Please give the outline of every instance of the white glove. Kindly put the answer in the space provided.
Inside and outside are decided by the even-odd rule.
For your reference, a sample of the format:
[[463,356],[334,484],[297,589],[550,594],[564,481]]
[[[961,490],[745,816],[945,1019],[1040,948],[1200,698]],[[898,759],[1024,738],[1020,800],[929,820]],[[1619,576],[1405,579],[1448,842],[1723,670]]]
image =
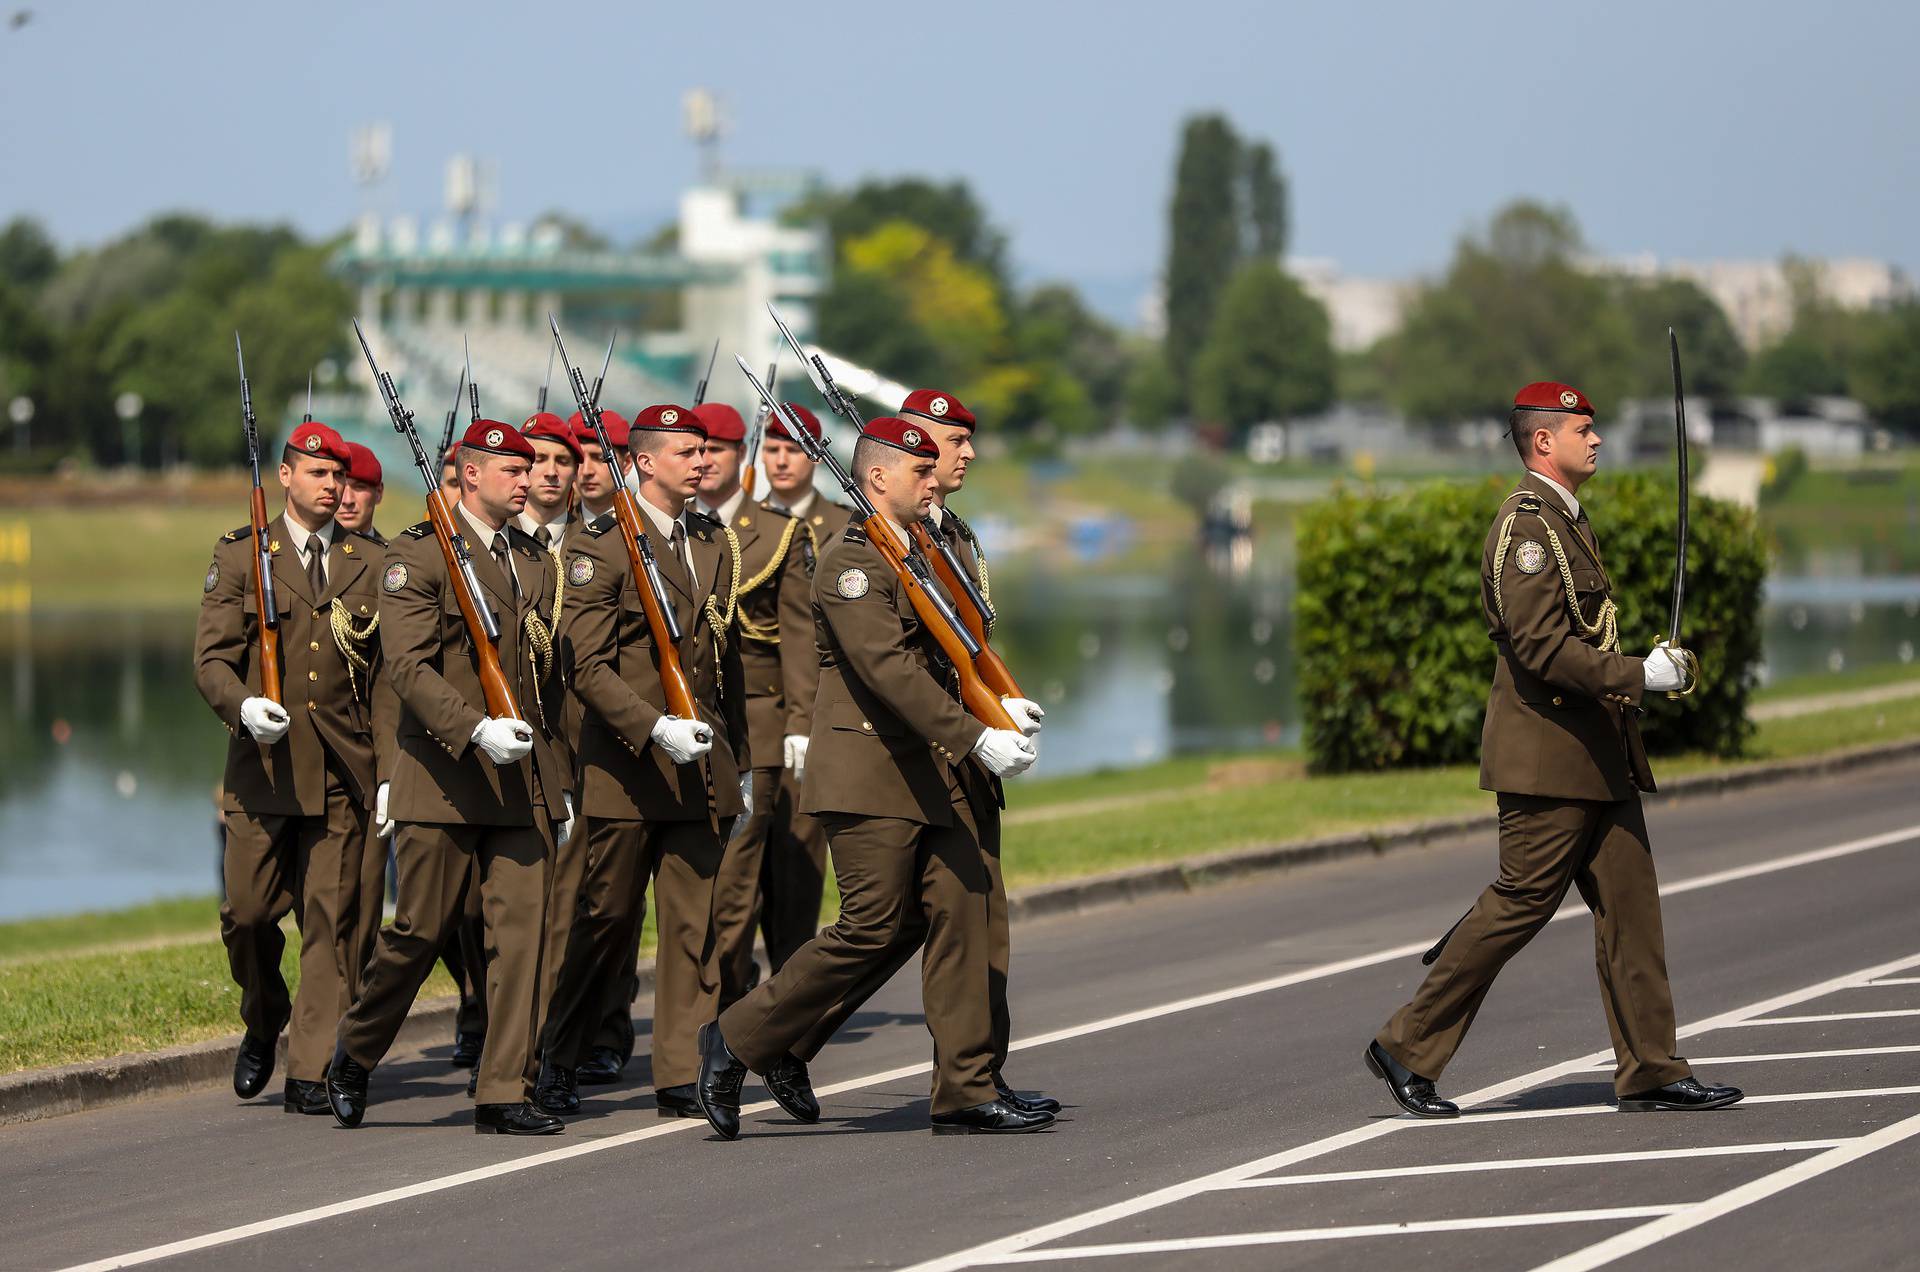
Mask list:
[[793,770],[795,782],[803,780],[810,740],[809,735],[794,735],[790,734],[783,737],[783,767]]
[[280,705],[265,697],[248,697],[241,703],[240,714],[243,725],[254,739],[268,745],[276,743],[286,735],[290,726],[290,717]]
[[532,750],[533,739],[531,729],[525,722],[508,717],[482,719],[470,737],[499,767],[516,763],[527,756]]
[[712,748],[711,732],[704,724],[672,715],[662,715],[651,731],[652,740],[660,745],[677,765],[689,763],[707,754]]
[[392,836],[395,828],[388,815],[390,783],[382,780],[377,787],[375,807],[373,817],[373,825],[376,835],[381,838]]
[[1001,699],[1002,704],[1006,709],[1023,736],[1031,738],[1040,732],[1045,714],[1044,710],[1034,701],[1021,697],[1008,696]]
[[984,730],[972,748],[972,753],[982,759],[990,772],[999,777],[1017,776],[1031,767],[1037,757],[1037,751],[1029,741],[1016,731],[992,728]]
[[563,846],[568,842],[575,826],[575,807],[571,796],[563,793],[563,799],[566,812],[566,817],[556,830],[556,847]]
[[740,815],[740,825],[753,816],[754,808],[752,772],[748,770],[741,773],[738,778],[739,792],[744,809]]
[[1655,691],[1675,691],[1684,687],[1685,675],[1679,660],[1673,653],[1667,642],[1659,642],[1644,661],[1644,689]]

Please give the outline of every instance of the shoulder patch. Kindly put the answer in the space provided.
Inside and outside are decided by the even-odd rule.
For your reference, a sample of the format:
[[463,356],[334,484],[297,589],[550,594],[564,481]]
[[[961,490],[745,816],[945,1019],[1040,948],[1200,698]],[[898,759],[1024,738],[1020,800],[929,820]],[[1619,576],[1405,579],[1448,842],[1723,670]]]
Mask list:
[[849,568],[840,573],[835,582],[836,590],[841,597],[848,599],[857,599],[867,594],[870,587],[869,579],[864,570],[857,568]]
[[570,559],[567,570],[567,584],[574,587],[583,586],[592,580],[595,568],[592,559],[584,554],[576,554]]
[[602,515],[584,526],[584,533],[593,537],[600,537],[612,529],[617,525],[617,518],[614,513],[610,512]]
[[1519,545],[1515,553],[1515,563],[1522,572],[1528,574],[1537,574],[1545,568],[1547,557],[1546,551],[1542,544],[1534,540],[1526,540]]
[[217,587],[220,577],[220,568],[217,558],[209,567],[204,582],[203,593],[210,593]]
[[429,520],[415,524],[402,533],[407,537],[415,539],[420,539],[433,534],[433,523]]
[[387,567],[384,573],[382,584],[384,590],[389,593],[397,593],[406,586],[409,576],[408,568],[404,562],[394,562]]
[[237,542],[250,536],[252,530],[251,523],[241,526],[222,535],[220,539],[221,542]]

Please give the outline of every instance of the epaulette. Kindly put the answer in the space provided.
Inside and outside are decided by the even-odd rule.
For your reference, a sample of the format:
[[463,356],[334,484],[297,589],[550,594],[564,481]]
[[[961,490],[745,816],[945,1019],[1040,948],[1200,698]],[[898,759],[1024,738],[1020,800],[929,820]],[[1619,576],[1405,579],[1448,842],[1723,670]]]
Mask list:
[[507,534],[509,544],[514,547],[530,549],[537,552],[545,550],[539,540],[535,539],[511,520],[503,529]]
[[366,539],[378,546],[383,547],[387,546],[387,540],[375,530],[366,530],[349,532],[357,537]]
[[431,520],[426,520],[413,525],[403,532],[403,536],[415,539],[421,539],[433,534],[433,524]]
[[250,522],[226,533],[221,536],[220,541],[229,543],[239,541],[249,536],[252,532],[252,527]]
[[617,525],[617,517],[613,512],[608,512],[585,524],[584,533],[592,537],[600,537]]
[[776,515],[789,519],[793,519],[795,514],[791,510],[765,503],[756,505],[760,512]]
[[690,523],[695,521],[704,522],[709,526],[715,529],[720,528],[721,522],[705,513],[690,507],[684,511]]
[[864,544],[869,542],[868,537],[862,525],[856,522],[848,525],[843,533],[843,542]]

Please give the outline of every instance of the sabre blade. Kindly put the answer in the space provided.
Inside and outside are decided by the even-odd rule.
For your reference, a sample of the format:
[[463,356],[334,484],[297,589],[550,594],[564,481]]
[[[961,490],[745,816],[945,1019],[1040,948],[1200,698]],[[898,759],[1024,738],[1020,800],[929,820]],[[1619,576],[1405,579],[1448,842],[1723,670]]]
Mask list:
[[1675,400],[1675,420],[1677,447],[1677,516],[1676,553],[1668,639],[1676,645],[1680,643],[1685,594],[1686,570],[1686,557],[1689,535],[1688,517],[1689,505],[1689,453],[1681,359],[1675,330],[1669,327],[1670,358]]

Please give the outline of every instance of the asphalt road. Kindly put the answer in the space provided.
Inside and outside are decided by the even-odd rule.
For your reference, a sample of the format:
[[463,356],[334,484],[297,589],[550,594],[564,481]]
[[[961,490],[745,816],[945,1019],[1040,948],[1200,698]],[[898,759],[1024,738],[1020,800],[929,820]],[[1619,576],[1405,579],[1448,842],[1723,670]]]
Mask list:
[[0,1266],[367,1267],[954,1268],[1033,1262],[1052,1268],[1478,1268],[1912,1266],[1920,1149],[1920,762],[1653,810],[1682,1046],[1705,1077],[1742,1084],[1753,1098],[1717,1114],[1616,1114],[1588,924],[1577,900],[1508,968],[1440,1089],[1470,1106],[1457,1123],[1401,1119],[1358,1059],[1366,1039],[1418,980],[1417,953],[1448,926],[1492,874],[1492,842],[1479,836],[1377,860],[1356,860],[1015,929],[1013,1082],[1068,1101],[1060,1129],[1036,1137],[932,1139],[927,1132],[927,1040],[911,972],[895,981],[814,1066],[827,1114],[810,1128],[765,1105],[735,1144],[712,1140],[703,1124],[657,1118],[638,1058],[624,1086],[600,1089],[563,1136],[526,1142],[471,1134],[463,1081],[438,1049],[395,1056],[375,1074],[369,1122],[358,1131],[205,1092],[0,1130]]

